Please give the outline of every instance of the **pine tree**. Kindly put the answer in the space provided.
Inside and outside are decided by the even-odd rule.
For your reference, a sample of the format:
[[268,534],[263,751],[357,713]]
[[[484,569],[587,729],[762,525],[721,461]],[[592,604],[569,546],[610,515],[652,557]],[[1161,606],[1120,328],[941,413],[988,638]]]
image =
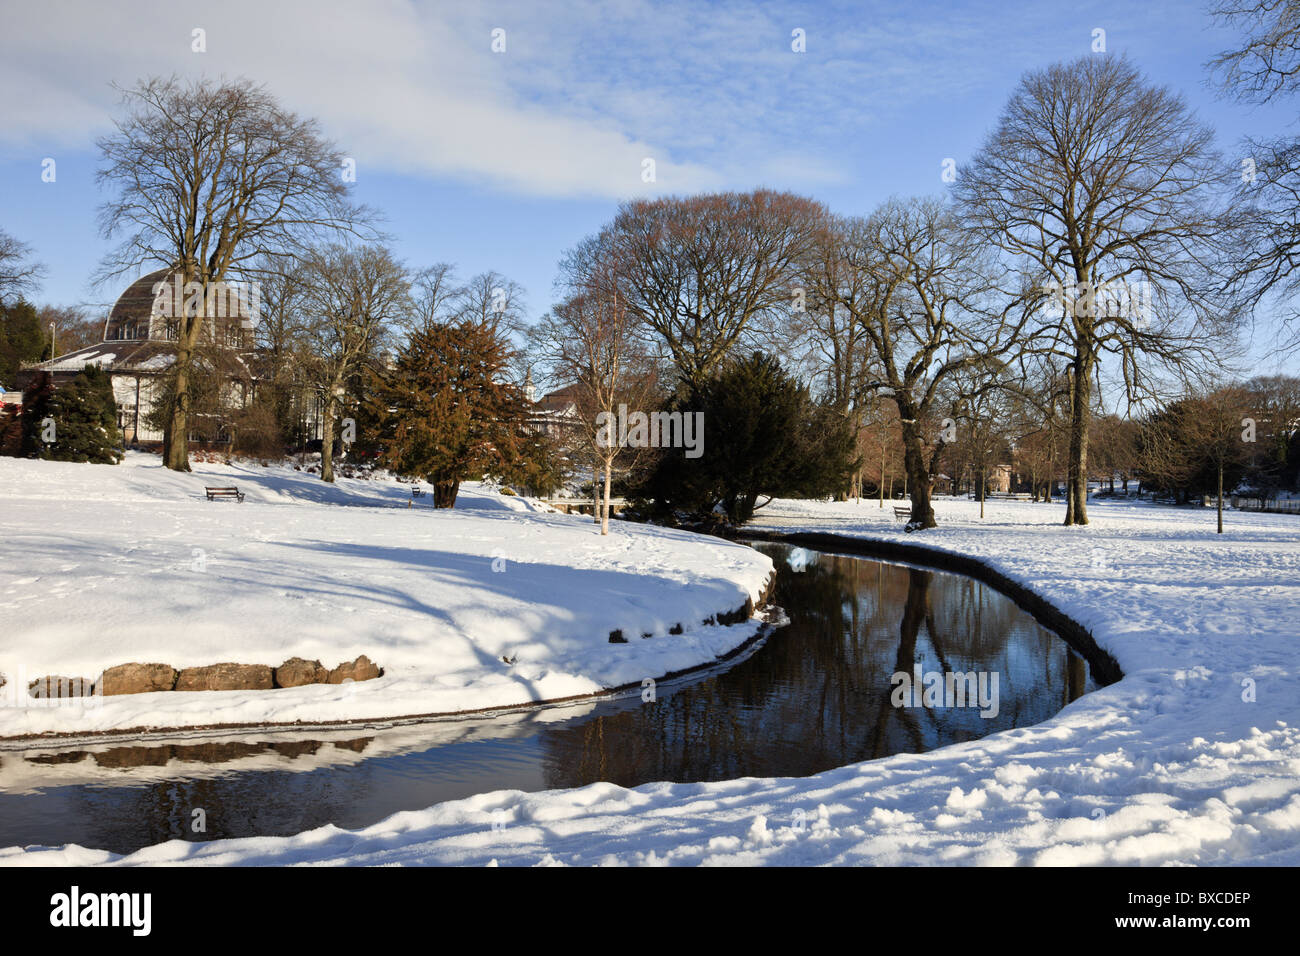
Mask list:
[[13,387],[19,370],[24,362],[36,361],[48,356],[50,341],[46,335],[34,306],[22,299],[11,305],[0,307],[0,385]]
[[368,416],[376,422],[382,462],[397,473],[422,477],[433,485],[435,508],[453,508],[461,481],[506,474],[523,467],[536,441],[525,427],[527,406],[520,389],[504,380],[509,348],[501,335],[486,325],[473,322],[431,323],[413,334],[391,371],[381,373],[374,383]]
[[54,421],[50,417],[50,405],[54,392],[52,378],[48,372],[38,372],[24,392],[22,422],[21,455],[28,458],[42,457],[44,446],[42,437],[45,433],[45,423],[47,419]]
[[835,493],[856,469],[855,437],[845,417],[812,401],[808,389],[785,371],[775,357],[756,352],[748,358],[730,360],[689,397],[675,400],[669,410],[702,415],[703,430],[702,454],[692,459],[676,448],[663,451],[653,474],[637,496],[656,499],[660,512],[685,511],[706,521],[719,509],[732,526],[751,520],[761,496],[820,497]]
[[13,406],[0,407],[0,456],[17,457],[21,455],[23,431],[21,413]]
[[[68,383],[57,389],[53,388],[48,375],[41,376],[33,387],[32,396],[24,408],[24,449],[28,455],[50,460],[108,464],[118,464],[122,457],[122,441],[117,422],[117,411],[109,377],[99,366],[88,365]],[[46,437],[51,431],[54,439],[47,442]]]

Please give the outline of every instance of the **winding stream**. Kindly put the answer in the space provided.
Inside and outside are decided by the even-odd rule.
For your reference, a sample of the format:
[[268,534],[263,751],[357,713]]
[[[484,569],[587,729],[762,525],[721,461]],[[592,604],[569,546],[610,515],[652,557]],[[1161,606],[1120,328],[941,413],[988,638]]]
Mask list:
[[[398,812],[503,788],[531,791],[609,781],[628,787],[659,780],[694,782],[749,776],[805,776],[850,763],[936,747],[1042,721],[1096,686],[1082,657],[999,591],[960,575],[773,544],[759,544],[779,567],[771,601],[784,608],[791,622],[722,669],[659,686],[651,703],[634,696],[402,726],[299,733],[248,732],[129,744],[109,743],[0,752],[0,846],[67,843],[124,852],[167,840],[291,834],[329,823],[354,830]],[[984,700],[925,701],[920,688],[897,707],[894,674],[973,674]],[[207,830],[193,833],[194,810],[201,809]]]

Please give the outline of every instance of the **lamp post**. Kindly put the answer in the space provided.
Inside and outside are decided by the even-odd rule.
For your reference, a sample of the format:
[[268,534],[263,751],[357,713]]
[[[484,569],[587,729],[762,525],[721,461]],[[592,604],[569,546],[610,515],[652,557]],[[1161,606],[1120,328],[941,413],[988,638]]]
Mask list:
[[56,323],[52,320],[50,324],[51,336],[51,362],[56,356]]

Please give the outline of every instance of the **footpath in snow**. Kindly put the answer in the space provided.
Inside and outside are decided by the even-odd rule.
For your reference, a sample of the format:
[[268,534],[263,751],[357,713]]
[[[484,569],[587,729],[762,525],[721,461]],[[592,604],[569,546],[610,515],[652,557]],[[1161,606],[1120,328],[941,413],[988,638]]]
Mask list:
[[[1290,515],[1229,514],[1226,535],[1213,534],[1213,512],[1123,504],[1091,506],[1089,528],[1061,528],[1062,506],[1024,503],[991,504],[983,521],[972,502],[940,501],[941,529],[906,536],[907,542],[974,555],[1048,599],[1088,628],[1125,671],[1123,680],[1081,698],[1044,723],[929,752],[857,764],[807,778],[747,779],[705,784],[653,784],[630,790],[607,784],[544,793],[496,792],[398,815],[358,832],[327,827],[286,838],[252,838],[205,843],[170,842],[123,857],[75,847],[0,853],[6,863],[469,864],[1093,864],[1300,864],[1300,521]],[[865,538],[904,540],[900,523],[871,503],[776,502],[760,514],[768,529],[828,531]]]
[[[758,622],[703,627],[703,620],[757,599],[771,571],[771,560],[739,544],[618,521],[604,538],[589,518],[557,514],[539,504],[472,485],[462,491],[454,510],[434,510],[427,494],[410,505],[410,486],[391,480],[341,479],[333,486],[286,466],[198,464],[191,475],[167,472],[156,456],[131,453],[119,467],[0,458],[0,622],[0,672],[10,679],[0,691],[0,738],[48,732],[79,734],[137,728],[371,719],[509,706],[595,692],[711,662],[754,636]],[[162,692],[54,702],[33,701],[19,690],[43,675],[95,679],[106,668],[131,662],[193,667],[229,662],[275,667],[292,657],[321,661],[326,669],[364,654],[385,670],[378,680],[254,691]],[[204,485],[239,486],[245,502],[205,500]],[[621,630],[628,643],[609,643],[614,630]]]

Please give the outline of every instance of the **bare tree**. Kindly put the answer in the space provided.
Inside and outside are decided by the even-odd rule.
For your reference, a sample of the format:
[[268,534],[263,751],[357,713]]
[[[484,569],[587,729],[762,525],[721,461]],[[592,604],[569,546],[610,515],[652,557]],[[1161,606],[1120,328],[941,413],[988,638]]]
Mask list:
[[456,284],[455,267],[448,263],[437,263],[418,271],[411,277],[411,314],[399,322],[400,328],[408,335],[413,331],[424,328],[433,323],[443,323],[453,320],[456,311],[455,304],[463,289]]
[[1069,393],[1067,378],[1059,367],[1059,361],[1049,356],[1038,356],[1027,367],[1028,373],[1015,390],[1013,447],[1017,464],[1029,481],[1034,501],[1050,502],[1068,441],[1069,423]]
[[[908,528],[930,528],[936,525],[930,497],[936,465],[953,431],[935,420],[940,390],[952,376],[986,367],[990,357],[1004,353],[1016,345],[1024,314],[1016,322],[1009,311],[995,312],[988,308],[997,291],[990,264],[975,239],[961,228],[946,203],[935,199],[889,200],[867,220],[850,220],[845,224],[843,276],[839,301],[860,326],[870,343],[874,379],[867,384],[871,390],[888,394],[898,408],[907,480],[912,506]],[[984,381],[978,389],[994,387],[994,381]]]
[[901,453],[902,441],[897,408],[885,395],[876,392],[866,405],[863,423],[858,435],[857,450],[864,464],[858,471],[859,489],[864,479],[867,466],[873,467],[879,506],[883,509],[886,497],[892,498],[894,482],[904,471]]
[[[1267,137],[1252,137],[1244,139],[1236,201],[1246,220],[1244,236],[1235,248],[1233,279],[1239,284],[1253,307],[1267,300],[1281,299],[1281,322],[1277,329],[1278,345],[1285,350],[1300,349],[1300,308],[1293,303],[1300,290],[1300,231],[1295,227],[1300,210],[1300,137],[1292,134]],[[1225,93],[1244,103],[1262,104],[1294,95],[1300,88],[1300,4],[1295,0],[1224,0],[1211,9],[1211,15],[1227,26],[1242,27],[1247,31],[1239,48],[1219,53],[1208,65]]]
[[817,202],[788,193],[759,190],[748,193],[725,193],[624,202],[612,223],[573,251],[561,267],[566,276],[575,278],[615,267],[621,298],[630,313],[660,337],[667,347],[683,383],[700,386],[739,340],[756,315],[785,308],[791,300],[792,268],[811,242],[814,227],[826,214]]
[[97,141],[105,163],[97,180],[118,194],[99,209],[101,231],[106,238],[122,235],[121,244],[105,258],[100,271],[101,282],[150,263],[176,269],[185,288],[185,313],[177,317],[176,385],[164,440],[164,462],[172,470],[189,471],[187,449],[191,362],[201,338],[211,324],[206,305],[221,283],[238,279],[245,266],[262,257],[290,258],[323,233],[358,232],[370,218],[369,210],[350,203],[342,172],[345,158],[319,131],[316,123],[284,110],[265,88],[244,79],[219,83],[205,79],[188,82],[173,78],[150,78],[123,92],[125,115],[116,122],[116,132]]
[[1243,427],[1251,411],[1251,395],[1245,388],[1233,385],[1221,385],[1205,391],[1195,399],[1195,412],[1186,419],[1189,429],[1188,442],[1210,460],[1215,471],[1216,489],[1217,533],[1223,534],[1224,475],[1229,466],[1244,464],[1247,454],[1246,431]]
[[1209,61],[1208,67],[1218,78],[1224,91],[1245,102],[1265,103],[1277,96],[1294,94],[1300,87],[1300,3],[1295,0],[1221,0],[1210,9],[1210,15],[1226,26],[1244,27],[1249,31],[1239,48],[1221,52]]
[[951,393],[951,415],[957,438],[954,457],[969,469],[973,491],[979,502],[981,519],[985,517],[985,504],[991,470],[1003,462],[1014,430],[1014,396],[1002,387],[1007,371],[998,361],[990,361],[964,369],[952,376],[946,390]]
[[297,260],[287,263],[278,258],[267,257],[256,261],[250,269],[260,284],[260,306],[258,320],[253,329],[257,375],[256,387],[260,404],[270,410],[282,438],[293,438],[298,443],[306,440],[308,411],[307,386],[304,380],[304,371],[300,365],[301,351],[297,337],[301,322],[303,287]]
[[1111,490],[1114,491],[1114,477],[1119,474],[1123,483],[1123,491],[1127,493],[1128,482],[1135,475],[1137,467],[1137,423],[1131,419],[1114,413],[1101,416],[1095,422],[1095,434],[1089,444],[1097,453],[1089,456],[1095,458],[1100,469],[1104,469]]
[[33,291],[45,273],[45,266],[30,259],[31,250],[29,246],[0,228],[0,306],[9,305],[11,301]]
[[105,329],[103,320],[91,319],[84,307],[78,305],[68,306],[43,305],[37,312],[38,321],[43,329],[53,328],[53,341],[51,345],[51,355],[57,354],[61,355],[102,341]]
[[1283,488],[1292,486],[1296,476],[1292,469],[1296,462],[1296,443],[1300,438],[1300,378],[1280,375],[1251,378],[1245,386],[1251,394],[1258,434],[1250,455],[1250,480],[1266,498]]
[[594,283],[556,306],[543,322],[539,337],[554,378],[577,385],[576,402],[584,448],[603,476],[603,489],[598,494],[597,517],[603,535],[608,535],[612,478],[617,461],[635,456],[639,449],[628,445],[628,435],[619,423],[627,421],[627,411],[646,415],[657,389],[653,358],[638,332],[636,320],[620,300],[614,283]]
[[321,479],[333,482],[333,446],[336,422],[347,382],[373,354],[388,328],[409,311],[409,278],[405,269],[385,247],[332,245],[312,252],[300,265],[300,326],[295,336],[304,353],[300,361],[307,383],[316,391],[323,408],[322,427]]
[[523,330],[526,322],[526,310],[522,286],[499,273],[489,271],[475,276],[455,293],[451,306],[459,320],[486,327],[508,339]]
[[1072,399],[1066,524],[1086,524],[1088,430],[1094,381],[1104,357],[1113,356],[1131,394],[1145,386],[1147,361],[1178,366],[1211,361],[1240,318],[1240,310],[1225,295],[1222,268],[1238,222],[1226,203],[1230,171],[1213,147],[1213,131],[1197,121],[1180,97],[1147,81],[1124,57],[1091,55],[1025,75],[984,146],[959,174],[955,193],[969,222],[989,242],[1041,278],[1038,294],[1049,291],[1041,322],[1029,339],[1069,362]]
[[[876,411],[877,425],[882,419],[876,407],[880,397],[873,388],[871,340],[863,325],[841,301],[841,295],[860,300],[863,293],[862,284],[871,281],[869,271],[850,267],[844,244],[850,231],[844,220],[827,217],[814,228],[813,241],[796,265],[794,293],[791,307],[776,323],[789,329],[787,348],[797,348],[801,339],[814,377],[821,380],[825,403],[848,420],[858,439],[859,446],[872,445],[872,454],[862,454],[860,467],[855,471],[845,497],[860,497],[866,464],[882,460],[886,452],[878,435],[870,439],[863,434],[866,416]],[[881,474],[882,481],[886,470],[882,463]]]

